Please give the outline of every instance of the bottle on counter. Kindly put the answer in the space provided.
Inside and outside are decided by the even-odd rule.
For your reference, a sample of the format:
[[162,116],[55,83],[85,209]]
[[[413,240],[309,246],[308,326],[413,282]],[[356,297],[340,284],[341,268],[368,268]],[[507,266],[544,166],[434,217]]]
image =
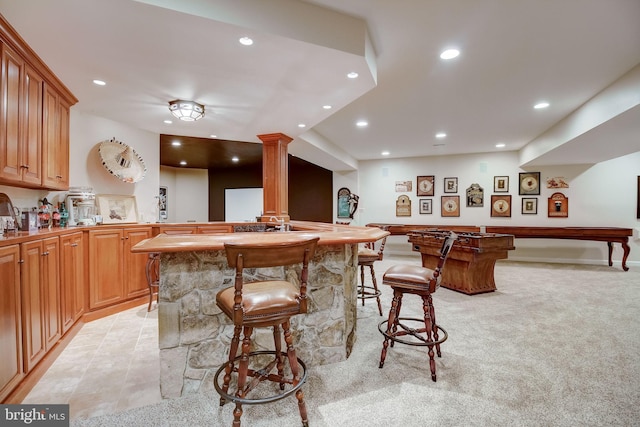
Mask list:
[[61,202],[60,209],[59,208],[60,223],[60,227],[64,227],[63,228],[67,226],[68,216],[69,216],[68,211],[67,211],[65,206],[65,202]]

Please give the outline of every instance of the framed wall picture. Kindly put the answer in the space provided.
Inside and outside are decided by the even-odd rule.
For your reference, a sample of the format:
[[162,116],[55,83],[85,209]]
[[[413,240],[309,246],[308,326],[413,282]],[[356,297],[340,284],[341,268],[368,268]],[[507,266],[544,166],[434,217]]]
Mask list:
[[446,177],[448,178],[444,178],[444,193],[457,193],[458,189],[458,178],[456,177]]
[[432,214],[432,199],[419,199],[419,213],[422,214]]
[[525,172],[523,173],[519,173],[519,195],[540,195],[540,172]]
[[98,208],[104,224],[134,223],[138,222],[138,216],[136,200],[135,196],[115,195],[97,195],[96,197]]
[[167,220],[168,216],[168,202],[167,187],[161,186],[159,189],[158,203],[159,213],[159,220]]
[[477,183],[473,183],[470,187],[466,189],[466,198],[467,202],[466,203],[467,207],[483,207],[484,197],[484,189]]
[[536,198],[522,198],[522,204],[521,213],[524,214],[537,214],[537,209],[538,199]]
[[638,180],[637,185],[637,218],[640,219],[640,176],[638,176],[637,179]]
[[568,217],[568,199],[563,193],[557,192],[551,195],[548,199],[548,217],[557,217],[564,218]]
[[508,193],[509,191],[509,176],[494,176],[494,193]]
[[412,191],[412,181],[408,180],[410,181],[396,181],[395,184],[395,191],[398,192],[408,192]]
[[511,195],[491,195],[491,217],[511,217]]
[[399,216],[404,216],[411,217],[411,199],[406,195],[402,195],[397,198],[396,203],[396,216],[401,217]]
[[434,196],[434,184],[435,176],[431,175],[432,176],[417,176],[417,196]]
[[460,217],[460,209],[459,196],[441,196],[441,217]]
[[349,189],[345,187],[343,187],[338,190],[337,197],[337,218],[348,218],[352,219],[357,209],[359,201],[359,196],[353,193],[351,193]]

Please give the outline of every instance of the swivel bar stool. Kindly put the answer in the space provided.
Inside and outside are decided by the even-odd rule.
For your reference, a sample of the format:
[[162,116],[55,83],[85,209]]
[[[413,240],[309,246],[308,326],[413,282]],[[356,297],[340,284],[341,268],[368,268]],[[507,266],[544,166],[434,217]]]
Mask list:
[[[368,242],[358,250],[358,265],[360,268],[360,273],[361,283],[358,288],[358,297],[364,306],[365,300],[375,298],[377,303],[378,310],[381,317],[383,314],[380,298],[381,292],[378,287],[374,269],[374,263],[383,259],[383,253],[387,237],[381,239],[376,251],[376,242]],[[365,285],[365,267],[369,267],[372,280],[372,285]],[[388,226],[381,226],[384,231],[388,230]]]
[[154,295],[158,298],[159,286],[159,275],[160,253],[149,253],[148,258],[146,265],[146,276],[149,293],[148,312],[151,311]]
[[[307,378],[306,364],[296,356],[290,329],[290,317],[307,312],[307,288],[308,266],[314,255],[319,238],[306,238],[289,235],[285,241],[278,243],[225,243],[227,261],[230,267],[235,269],[235,284],[218,292],[215,302],[234,324],[234,333],[231,341],[228,361],[219,368],[214,377],[214,386],[221,397],[220,406],[230,401],[235,403],[233,426],[239,427],[243,404],[263,404],[276,401],[295,393],[303,425],[308,426],[307,412],[301,387]],[[256,271],[244,271],[244,269],[300,265],[299,276],[299,285],[283,279],[274,279],[245,282],[244,272],[246,277],[258,275]],[[272,327],[275,350],[251,351],[251,336],[254,328]],[[249,394],[264,381],[277,383],[279,390],[266,390],[266,394],[274,393],[265,398],[265,386],[254,396]],[[284,334],[286,352],[282,351],[281,327]],[[240,356],[238,352],[241,330],[243,335]],[[234,393],[229,390],[230,384],[236,384]],[[219,378],[224,372],[223,382],[220,386]],[[288,360],[288,370],[284,365]]]
[[[383,284],[391,286],[393,290],[393,298],[388,319],[379,323],[378,329],[384,336],[379,368],[383,368],[390,340],[393,347],[394,342],[415,346],[427,346],[432,380],[436,382],[436,368],[433,350],[435,346],[438,357],[441,357],[440,344],[448,338],[448,333],[437,324],[431,295],[437,290],[440,285],[442,271],[448,256],[457,236],[454,232],[450,232],[444,239],[440,252],[440,257],[435,270],[415,265],[396,265],[389,268],[383,276]],[[424,315],[424,319],[400,317],[401,306],[404,293],[416,294],[422,298]],[[412,328],[403,322],[418,322],[423,323],[424,327]],[[443,334],[443,338],[439,338],[439,331]]]

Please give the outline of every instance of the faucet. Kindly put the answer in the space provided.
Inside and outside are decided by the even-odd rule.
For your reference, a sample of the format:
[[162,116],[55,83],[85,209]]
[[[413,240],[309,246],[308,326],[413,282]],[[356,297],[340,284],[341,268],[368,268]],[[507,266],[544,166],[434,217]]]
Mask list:
[[269,217],[269,221],[274,221],[279,223],[278,227],[277,225],[276,227],[280,232],[284,232],[285,230],[285,222],[284,218],[280,219],[274,216]]

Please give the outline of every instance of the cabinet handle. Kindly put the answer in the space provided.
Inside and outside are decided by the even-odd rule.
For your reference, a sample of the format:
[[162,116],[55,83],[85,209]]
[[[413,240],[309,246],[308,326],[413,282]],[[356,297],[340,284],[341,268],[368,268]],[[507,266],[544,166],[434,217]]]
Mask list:
[[40,255],[42,256],[46,256],[49,255],[49,252],[44,252]]
[[23,264],[25,261],[22,259],[21,259],[16,262],[19,264]]
[[73,247],[77,247],[79,245],[77,243],[73,243],[69,246]]
[[29,169],[29,165],[21,165],[21,168]]
[[62,176],[58,175],[56,175],[56,179],[62,179]]

